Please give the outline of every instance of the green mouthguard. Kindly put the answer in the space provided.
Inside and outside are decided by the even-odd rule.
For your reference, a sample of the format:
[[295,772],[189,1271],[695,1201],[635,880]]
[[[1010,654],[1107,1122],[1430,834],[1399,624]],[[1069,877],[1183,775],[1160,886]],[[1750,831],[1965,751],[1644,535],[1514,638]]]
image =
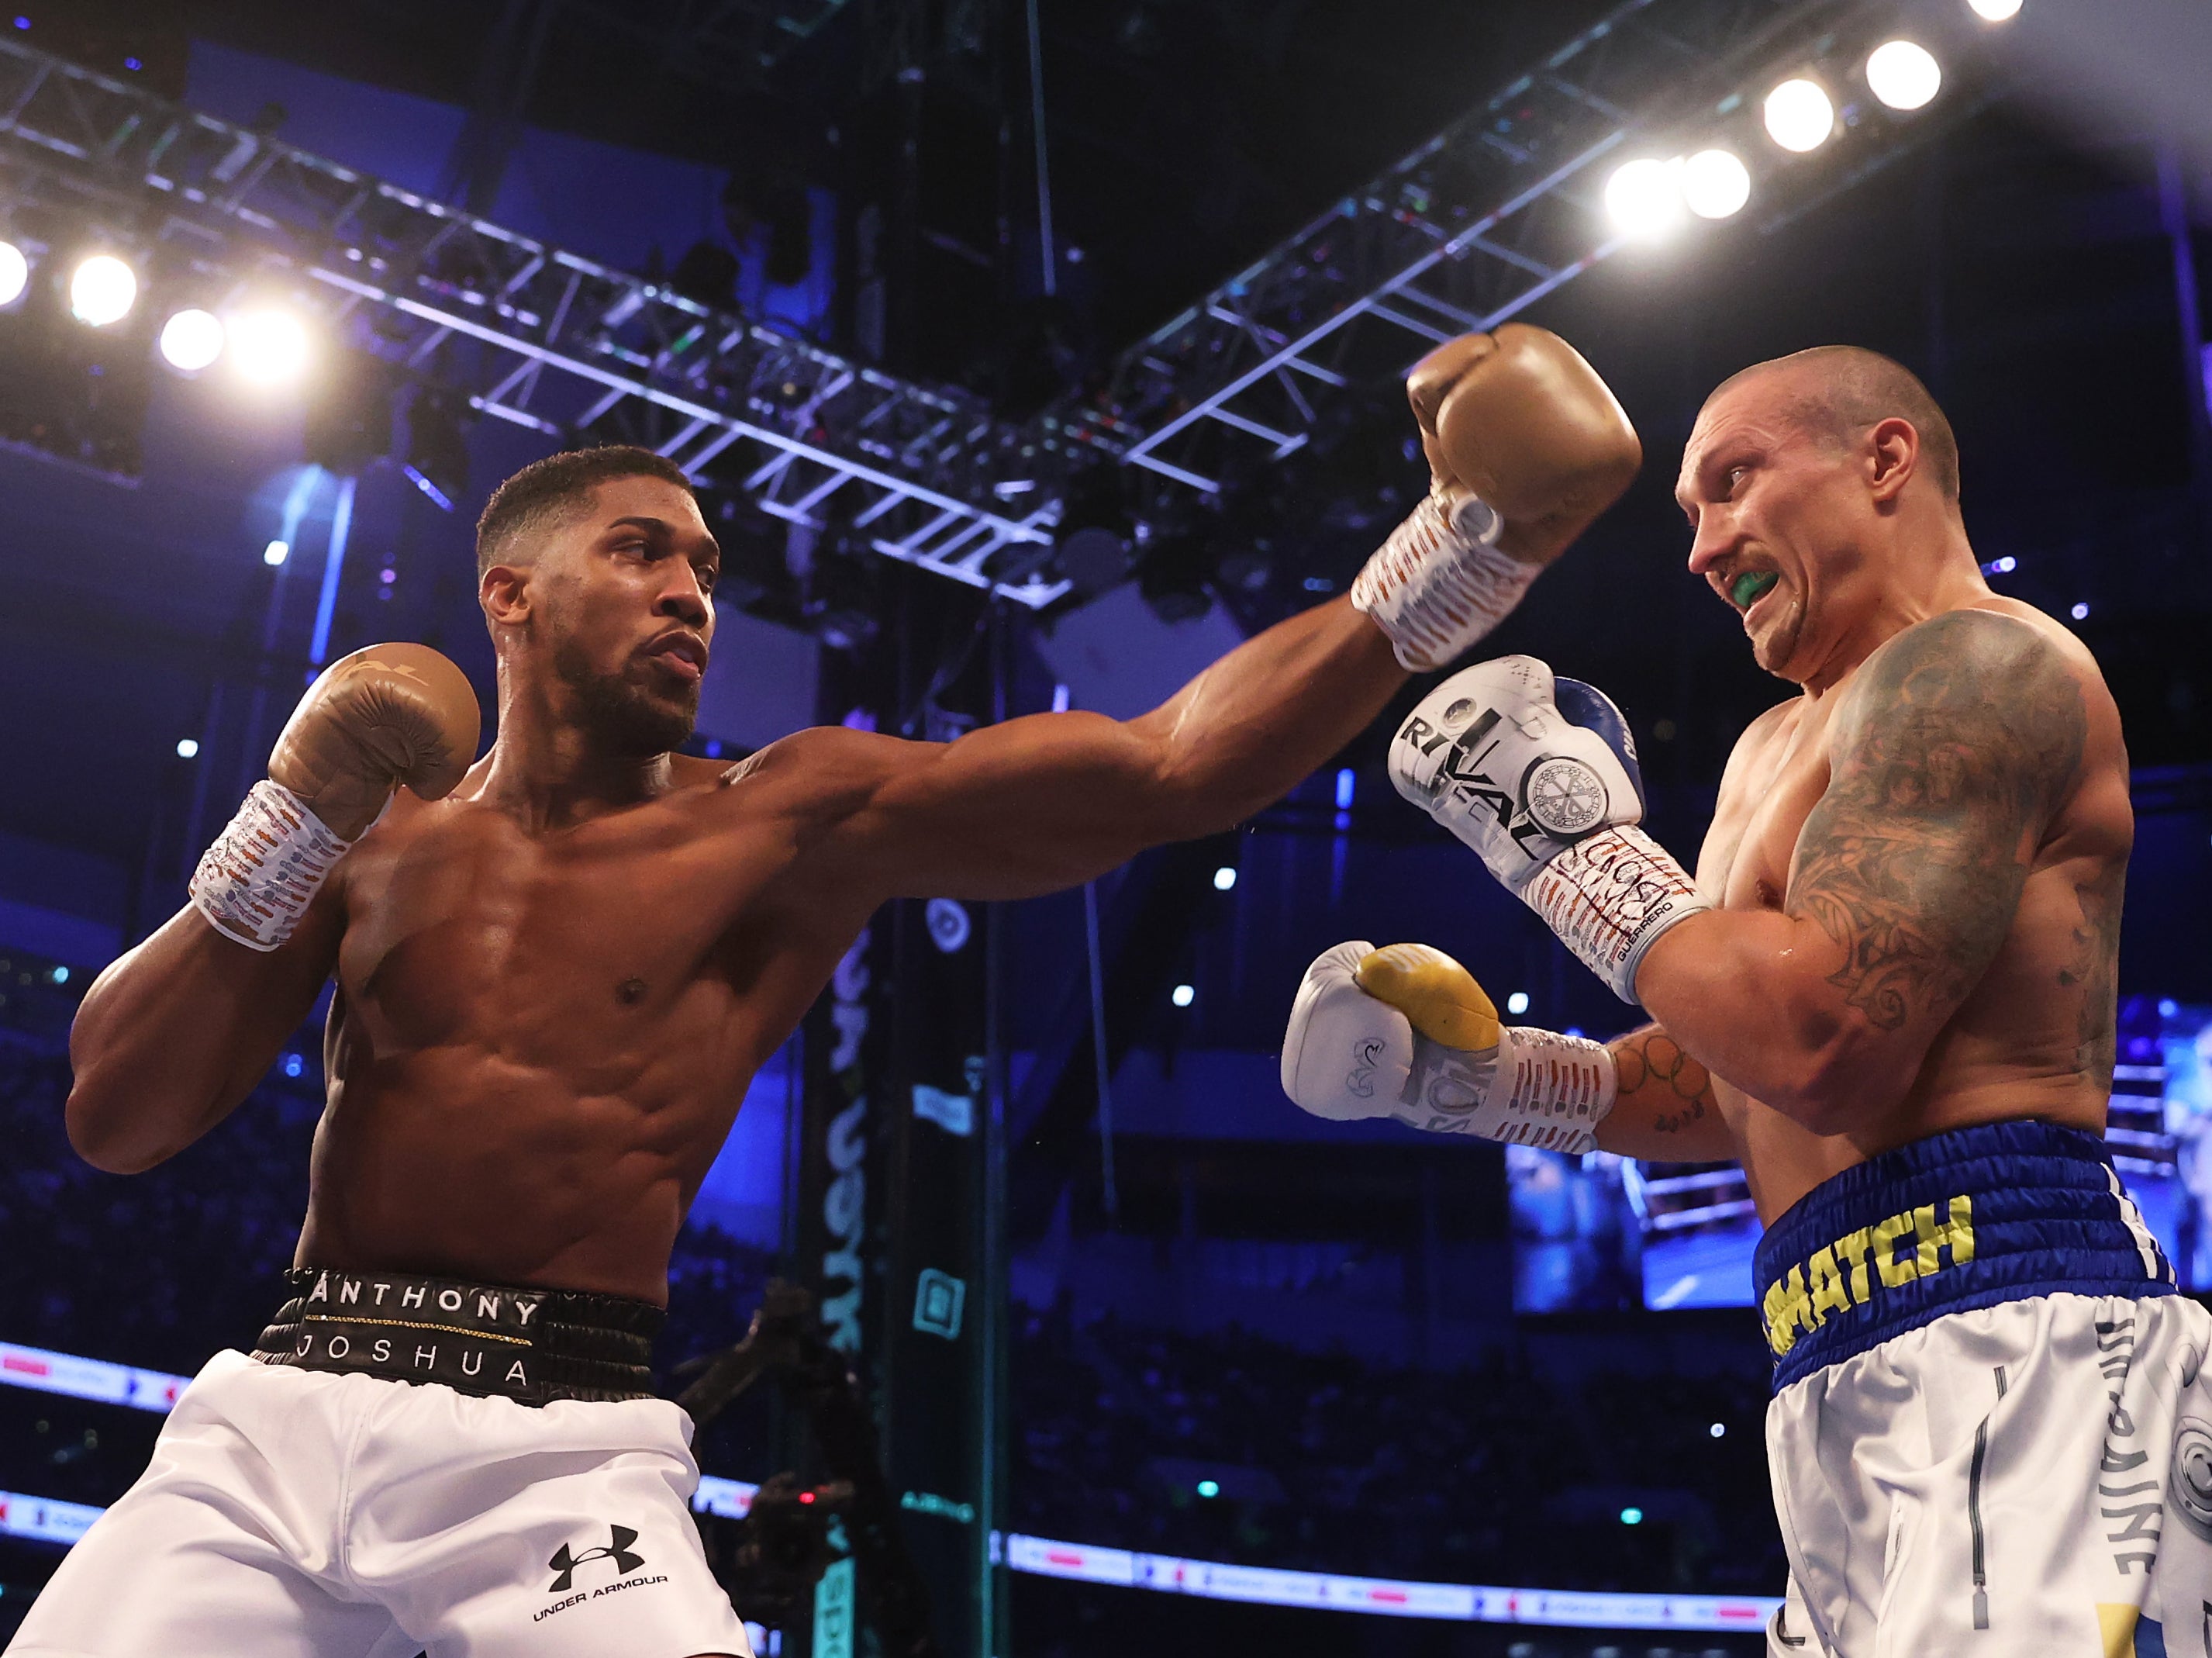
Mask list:
[[1731,585],[1731,595],[1738,607],[1747,609],[1778,581],[1778,573],[1772,571],[1748,571],[1738,576]]

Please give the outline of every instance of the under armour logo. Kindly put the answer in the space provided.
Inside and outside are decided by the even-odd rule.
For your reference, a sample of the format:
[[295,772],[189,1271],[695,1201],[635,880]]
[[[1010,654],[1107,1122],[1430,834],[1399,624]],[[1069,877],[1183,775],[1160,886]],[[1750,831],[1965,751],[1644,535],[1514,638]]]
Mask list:
[[548,1567],[558,1574],[550,1588],[549,1593],[562,1594],[571,1588],[574,1574],[580,1566],[596,1559],[611,1559],[616,1565],[618,1576],[624,1576],[643,1565],[643,1557],[629,1551],[629,1545],[636,1540],[639,1533],[631,1528],[610,1524],[611,1542],[608,1547],[589,1549],[578,1555],[565,1542],[548,1562]]

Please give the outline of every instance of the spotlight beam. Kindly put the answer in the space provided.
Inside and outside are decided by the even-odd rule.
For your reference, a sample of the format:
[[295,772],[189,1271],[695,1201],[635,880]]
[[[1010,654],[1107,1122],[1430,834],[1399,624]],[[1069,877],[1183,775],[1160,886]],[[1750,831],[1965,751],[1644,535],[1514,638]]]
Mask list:
[[[1064,440],[1024,455],[1025,436],[966,389],[906,381],[732,313],[714,311],[657,284],[544,244],[262,135],[169,104],[6,36],[0,42],[0,187],[70,207],[156,206],[172,227],[216,244],[240,243],[239,263],[269,266],[271,256],[342,301],[341,314],[367,304],[405,324],[374,349],[460,389],[480,411],[540,431],[569,430],[590,405],[636,418],[649,442],[707,485],[748,493],[771,515],[821,526],[820,505],[834,497],[880,553],[1034,609],[1059,598],[1067,585],[1042,570],[1060,503],[1048,486],[1009,513],[991,491],[1001,478],[1055,478]],[[434,249],[454,255],[451,268],[478,273],[461,292],[425,273]],[[495,347],[481,362],[441,348],[456,335]]]
[[[1775,0],[1734,8],[1717,0],[1630,0],[1465,115],[1122,354],[1101,384],[1060,400],[1029,429],[1032,442],[1066,436],[1127,464],[1139,477],[1139,509],[1171,510],[1182,491],[1209,492],[1255,457],[1251,446],[1311,431],[1334,387],[1400,370],[1425,348],[1426,331],[1406,325],[1450,314],[1486,328],[1516,315],[1628,244],[1603,215],[1604,161],[1649,148],[1663,155],[1743,137],[1740,113],[1800,63],[1826,63],[1889,20],[1875,0]],[[1885,132],[1893,147],[1926,141],[1924,133]],[[1791,196],[1818,184],[1803,174],[1789,183]],[[1698,198],[1716,208],[1727,192]]]
[[[1724,98],[1756,92],[1786,59],[1875,26],[1875,0],[1621,0],[1597,23],[1122,357],[1100,393],[1065,399],[1023,428],[999,421],[970,393],[897,379],[238,127],[174,107],[6,38],[0,52],[0,186],[58,204],[155,202],[176,231],[251,247],[256,263],[288,263],[309,287],[331,290],[337,319],[372,308],[391,337],[378,350],[467,395],[479,411],[538,430],[567,428],[592,408],[629,417],[652,442],[706,483],[749,494],[769,515],[818,525],[822,503],[835,500],[881,553],[1030,607],[1066,590],[1043,572],[1060,509],[1060,480],[1076,461],[1107,456],[1131,465],[1146,509],[1217,485],[1241,445],[1286,453],[1350,384],[1401,368],[1436,335],[1510,318],[1613,255],[1623,242],[1593,222],[1591,169],[1634,134],[1674,132],[1686,145],[1705,140]],[[451,267],[483,273],[454,292],[423,275],[434,247],[458,254]],[[994,486],[1015,479],[1029,485],[1014,512]],[[1936,124],[1917,120],[1892,148],[1926,141]],[[464,338],[494,348],[479,355],[449,349]]]

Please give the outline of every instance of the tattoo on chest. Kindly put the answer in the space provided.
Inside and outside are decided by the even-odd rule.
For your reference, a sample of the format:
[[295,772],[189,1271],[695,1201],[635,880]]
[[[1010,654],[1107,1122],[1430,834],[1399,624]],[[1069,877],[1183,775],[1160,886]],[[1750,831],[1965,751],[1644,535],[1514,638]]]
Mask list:
[[2087,730],[2083,694],[2053,646],[2021,624],[1984,613],[1956,613],[1931,619],[1900,636],[1873,660],[1840,718],[1830,787],[1805,823],[1788,896],[1788,913],[1811,917],[1846,953],[1845,965],[1830,978],[1878,1029],[1897,1030],[1921,1012],[1947,1019],[1981,978],[2013,926],[2040,829],[2080,765]]

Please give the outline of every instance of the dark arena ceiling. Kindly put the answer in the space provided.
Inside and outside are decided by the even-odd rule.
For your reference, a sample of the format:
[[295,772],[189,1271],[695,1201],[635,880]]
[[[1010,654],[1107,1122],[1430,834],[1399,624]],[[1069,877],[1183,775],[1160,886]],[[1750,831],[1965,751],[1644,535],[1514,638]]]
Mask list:
[[[114,3],[40,12],[24,39],[179,98],[198,40],[434,100],[467,112],[443,182],[447,201],[486,204],[520,127],[572,133],[727,169],[732,222],[787,228],[809,189],[837,204],[839,283],[823,344],[923,383],[960,388],[1012,430],[1096,395],[1136,341],[1383,170],[1608,9],[1591,0],[1473,5],[1425,0],[1039,0],[1036,76],[1025,7],[1011,0],[514,0],[468,6],[388,0],[315,8],[244,0]],[[1540,638],[1561,667],[1601,674],[1637,723],[1655,782],[1710,789],[1731,735],[1780,691],[1747,662],[1734,619],[1680,572],[1687,541],[1668,495],[1681,441],[1705,391],[1749,360],[1837,339],[1889,350],[1924,375],[1961,432],[1969,527],[2004,588],[2075,621],[2114,680],[2139,767],[2212,759],[2203,628],[2212,603],[2212,443],[2204,429],[2200,338],[2209,122],[2177,70],[2203,43],[2204,17],[2176,0],[2128,0],[2095,9],[2030,8],[1998,57],[1967,68],[1936,107],[1802,179],[1787,199],[1665,248],[1620,253],[1526,313],[1572,338],[1602,369],[1643,431],[1648,461],[1638,486],[1536,594],[1502,642]],[[61,565],[17,551],[9,648],[61,674],[94,660],[100,683],[53,699],[15,739],[17,776],[79,745],[116,749],[118,786],[142,808],[161,789],[167,740],[132,711],[185,698],[258,625],[228,573],[194,566],[190,510],[153,514],[83,482],[22,472],[21,521],[113,546]],[[1146,598],[1164,616],[1215,595],[1248,630],[1340,585],[1420,485],[1393,375],[1370,372],[1346,387],[1294,454],[1234,472],[1205,503],[1106,461],[1066,466],[1064,535],[1088,516],[1122,539]],[[894,571],[867,558],[789,569],[781,524],[733,509],[731,601],[841,637],[894,604]],[[0,827],[136,858],[135,838],[81,805],[12,790]],[[474,628],[465,576],[402,585],[410,627],[464,639]],[[854,229],[874,214],[886,290],[878,320],[855,317]],[[185,433],[179,463],[214,515],[240,485]],[[1042,102],[1057,282],[1040,292],[1036,112]],[[626,263],[684,285],[684,247],[641,247]],[[167,564],[122,548],[134,536],[173,546]],[[422,530],[424,547],[450,543],[451,522]],[[271,106],[262,122],[281,137],[291,113]]]

